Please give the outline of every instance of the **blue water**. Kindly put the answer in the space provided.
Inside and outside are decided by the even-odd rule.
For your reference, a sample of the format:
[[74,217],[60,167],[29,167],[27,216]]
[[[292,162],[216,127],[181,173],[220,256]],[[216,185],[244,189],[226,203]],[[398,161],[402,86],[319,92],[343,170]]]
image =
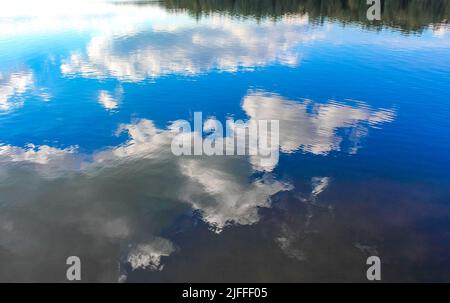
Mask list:
[[[421,31],[406,32],[387,26],[377,30],[329,18],[319,25],[301,13],[259,20],[218,12],[196,19],[187,10],[171,11],[159,2],[138,6],[96,1],[65,2],[28,10],[6,0],[7,9],[0,16],[0,209],[1,213],[0,280],[64,280],[64,257],[71,255],[84,255],[92,269],[88,280],[173,281],[205,280],[216,272],[197,269],[205,265],[238,267],[246,258],[227,258],[214,247],[233,247],[254,260],[254,252],[272,254],[279,271],[243,276],[237,272],[226,272],[217,280],[286,281],[363,280],[365,246],[372,248],[393,266],[385,271],[388,281],[449,281],[450,275],[440,264],[448,264],[450,221],[450,125],[450,28],[445,24],[425,25]],[[194,111],[220,120],[270,118],[281,120],[281,151],[279,163],[268,171],[260,171],[246,159],[207,159],[175,167],[178,159],[168,159],[170,151],[161,147],[146,134],[145,122],[151,122],[164,137],[170,124],[181,118],[192,122]],[[348,273],[328,273],[328,279],[307,272],[331,272],[325,265],[308,254],[324,255],[324,241],[313,238],[306,244],[298,241],[298,234],[311,227],[307,224],[288,227],[290,223],[303,220],[263,213],[277,210],[277,200],[287,214],[303,218],[311,209],[296,209],[301,197],[337,212],[324,219],[319,209],[313,230],[331,239],[328,247],[342,253],[324,257],[340,264],[354,260],[355,268]],[[270,189],[260,196],[253,191],[253,178],[271,178]],[[180,173],[187,165],[200,173]],[[37,252],[42,262],[37,265],[30,260]],[[275,235],[257,238],[268,229]],[[248,201],[252,206],[242,212],[240,207]],[[187,230],[182,238],[172,229]],[[247,270],[264,266],[256,261]],[[425,264],[424,268],[410,267],[418,262]],[[192,262],[194,253],[204,256]],[[408,239],[395,244],[395,237]],[[302,275],[290,271],[297,266]],[[147,261],[145,254],[158,258]],[[255,243],[238,240],[252,238]],[[218,201],[212,207],[208,199]]]

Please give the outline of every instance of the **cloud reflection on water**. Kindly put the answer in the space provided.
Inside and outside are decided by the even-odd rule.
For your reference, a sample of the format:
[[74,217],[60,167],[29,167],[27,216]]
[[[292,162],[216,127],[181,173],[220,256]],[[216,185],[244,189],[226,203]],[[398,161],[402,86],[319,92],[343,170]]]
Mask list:
[[[22,163],[21,169],[27,166],[34,168],[26,178],[42,184],[38,187],[30,186],[19,190],[25,193],[21,203],[16,202],[19,183],[8,186],[3,190],[2,209],[4,220],[14,218],[16,210],[37,200],[36,195],[44,195],[47,201],[58,201],[63,196],[65,207],[34,207],[30,210],[38,215],[39,223],[30,217],[29,222],[20,227],[21,232],[17,233],[14,223],[4,226],[3,232],[9,234],[0,245],[9,251],[16,251],[14,235],[23,237],[21,246],[28,241],[24,234],[30,233],[47,241],[53,241],[42,234],[47,228],[39,228],[31,232],[32,225],[44,223],[48,226],[53,226],[51,233],[65,232],[59,229],[70,221],[74,232],[88,239],[98,239],[100,247],[98,253],[111,243],[122,246],[135,243],[132,247],[115,252],[116,260],[123,254],[127,256],[124,260],[135,269],[140,267],[156,270],[162,269],[161,257],[169,255],[175,251],[171,242],[165,239],[151,240],[159,236],[160,230],[184,211],[175,205],[186,205],[200,213],[202,219],[216,232],[220,232],[229,225],[250,225],[259,222],[259,208],[271,206],[271,197],[280,192],[294,189],[289,183],[273,178],[271,171],[276,168],[276,163],[269,169],[263,169],[263,175],[253,180],[248,180],[255,170],[260,170],[255,160],[242,157],[175,157],[170,152],[171,141],[176,134],[171,126],[165,130],[157,128],[151,120],[143,119],[119,126],[117,133],[128,132],[129,139],[119,146],[104,149],[89,155],[80,154],[75,147],[62,149],[45,146],[30,146],[23,148],[6,145],[0,147],[1,170],[6,170],[9,175],[17,166],[10,167],[7,163]],[[280,119],[280,148],[283,153],[292,153],[298,150],[317,155],[325,155],[332,151],[339,151],[342,138],[336,131],[341,128],[355,128],[362,124],[369,128],[394,121],[395,113],[386,109],[373,110],[361,102],[353,106],[332,102],[325,104],[316,104],[312,101],[292,101],[278,95],[260,91],[249,93],[243,100],[242,107],[250,119]],[[159,223],[157,228],[146,229],[146,236],[141,236],[142,228],[136,226],[140,216],[148,213],[153,220],[158,216],[161,205],[172,210],[172,214]],[[132,190],[117,194],[104,186],[112,182],[122,186],[132,186]],[[280,236],[279,243],[288,253],[300,258],[301,254],[290,249],[285,236]],[[72,192],[69,196],[60,194],[55,186]],[[39,246],[34,240],[28,244],[33,247]],[[121,280],[126,280],[126,273],[121,272]],[[33,172],[46,176],[45,181]],[[317,193],[324,189],[316,186]],[[60,170],[67,170],[68,174],[62,174]],[[66,206],[72,214],[65,213]],[[154,243],[167,243],[161,246]],[[56,221],[50,218],[58,216]],[[142,204],[134,201],[143,200]],[[125,202],[127,211],[123,209]]]
[[32,87],[34,83],[34,77],[32,71],[22,71],[24,72],[13,73],[7,76],[0,75],[0,113],[3,112],[8,111],[16,107],[22,106],[25,93],[29,91]]
[[[289,100],[279,95],[258,91],[249,93],[243,100],[242,107],[251,120],[280,120],[280,148],[282,153],[292,153],[299,150],[316,155],[326,155],[333,151],[341,151],[341,144],[345,137],[338,134],[338,130],[345,128],[353,130],[352,136],[346,138],[352,142],[352,147],[348,152],[353,154],[357,152],[359,140],[367,135],[367,127],[378,127],[382,124],[392,122],[395,118],[395,111],[388,109],[373,110],[363,102],[357,102],[352,106],[333,101],[323,104],[316,103],[311,100],[304,100],[300,102]],[[256,169],[260,161],[257,157],[253,157],[251,161]],[[278,163],[273,163],[272,167],[265,167],[264,170],[273,170]]]
[[0,71],[0,114],[4,113],[8,113],[15,109],[23,107],[26,99],[32,97],[36,97],[45,102],[51,101],[51,95],[47,88],[36,86],[36,77],[32,70],[28,69],[23,70],[21,70],[3,74]]
[[287,16],[275,22],[267,20],[257,23],[251,20],[245,21],[231,19],[224,16],[214,15],[194,24],[188,18],[186,24],[171,24],[167,22],[158,21],[149,28],[142,28],[140,32],[133,30],[128,34],[123,32],[117,33],[111,32],[94,36],[86,47],[85,53],[74,53],[61,64],[61,70],[64,75],[73,77],[78,76],[90,78],[116,78],[123,81],[139,81],[171,74],[182,75],[194,75],[213,70],[232,72],[242,69],[251,69],[276,63],[291,66],[297,66],[301,58],[299,53],[296,49],[300,44],[323,38],[326,32],[308,26],[308,16]]
[[[32,259],[38,250],[49,268],[57,256],[70,248],[70,254],[85,254],[89,249],[92,259],[101,260],[109,267],[120,259],[133,269],[163,270],[163,258],[176,252],[176,245],[160,235],[187,208],[198,212],[205,223],[216,233],[231,225],[252,225],[260,220],[259,209],[271,207],[271,198],[280,192],[294,190],[290,183],[276,178],[272,173],[277,168],[277,162],[261,168],[258,157],[174,157],[170,151],[175,125],[159,130],[151,120],[143,119],[118,126],[117,134],[128,133],[128,140],[122,144],[88,154],[82,154],[77,146],[62,148],[30,144],[24,147],[0,144],[0,176],[20,176],[14,182],[2,183],[0,228],[4,236],[0,241],[1,253],[13,264],[17,262],[15,255]],[[240,20],[213,14],[196,23],[185,13],[178,13],[175,24],[171,14],[156,6],[124,7],[96,4],[102,6],[82,14],[56,10],[45,19],[31,14],[25,21],[18,16],[7,22],[0,21],[0,33],[8,33],[13,27],[18,35],[38,31],[96,29],[84,52],[74,52],[59,65],[63,76],[101,79],[110,78],[131,82],[171,75],[196,75],[212,71],[233,72],[276,64],[294,67],[300,64],[301,54],[298,49],[302,44],[324,38],[328,29],[311,26],[307,15],[285,16],[274,22],[270,20]],[[361,101],[352,106],[333,102],[317,104],[310,100],[294,101],[272,93],[252,91],[243,99],[242,108],[250,120],[280,120],[280,149],[282,153],[304,152],[322,156],[341,149],[342,135],[337,134],[340,128],[365,129],[394,121],[395,112],[383,109],[373,110]],[[10,74],[0,88],[0,110],[6,111],[23,104],[23,96],[34,88],[33,71]],[[114,91],[99,89],[97,102],[108,111],[116,111],[122,100],[123,90],[120,84]],[[109,271],[96,279],[126,281],[126,271]],[[301,254],[290,247],[287,235],[278,244],[289,254],[301,260]],[[357,141],[368,132],[359,132],[349,140]],[[41,98],[48,101],[49,95],[39,88]],[[34,266],[29,265],[17,269],[30,270]],[[78,239],[77,247],[73,247],[73,239]],[[130,22],[129,13],[137,17]],[[348,151],[356,154],[358,148]]]

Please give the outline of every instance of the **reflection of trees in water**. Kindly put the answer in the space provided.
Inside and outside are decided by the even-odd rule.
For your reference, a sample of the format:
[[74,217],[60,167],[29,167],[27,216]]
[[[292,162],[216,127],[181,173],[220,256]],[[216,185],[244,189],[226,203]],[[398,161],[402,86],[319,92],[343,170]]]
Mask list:
[[170,9],[185,9],[197,17],[214,12],[225,13],[236,16],[262,18],[270,17],[275,18],[287,14],[308,13],[313,22],[322,22],[326,18],[334,19],[344,23],[352,23],[356,22],[370,28],[381,29],[384,25],[400,29],[406,32],[421,30],[431,24],[448,22],[450,18],[450,0],[382,0],[382,22],[369,22],[366,17],[368,6],[365,0],[162,0],[163,5]]

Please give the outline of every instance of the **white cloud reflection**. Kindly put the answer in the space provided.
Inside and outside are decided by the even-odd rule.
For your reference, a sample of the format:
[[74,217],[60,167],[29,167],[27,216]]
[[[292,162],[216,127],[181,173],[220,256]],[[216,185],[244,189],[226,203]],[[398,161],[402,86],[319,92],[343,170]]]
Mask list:
[[151,6],[117,5],[110,1],[82,0],[73,1],[71,0],[42,0],[38,2],[33,0],[18,0],[14,1],[4,1],[0,14],[0,37],[17,38],[27,37],[29,35],[44,34],[73,31],[108,32],[113,32],[117,34],[123,32],[128,34],[137,29],[136,26],[148,23],[154,21],[164,19],[169,13],[156,6]]
[[35,74],[28,69],[12,72],[5,74],[0,73],[0,114],[7,113],[24,105],[26,99],[30,97],[37,97],[43,101],[46,102],[50,101],[52,97],[47,88],[37,86]]
[[[352,149],[348,152],[357,153],[359,140],[367,134],[367,127],[378,127],[382,124],[392,122],[395,117],[395,111],[388,109],[373,110],[363,102],[357,102],[354,106],[333,102],[323,104],[315,103],[310,100],[304,100],[300,102],[289,100],[279,95],[263,92],[252,92],[244,98],[242,107],[251,120],[280,120],[280,148],[282,153],[291,153],[299,150],[317,155],[326,155],[333,151],[340,151],[342,142],[344,138],[338,134],[338,130],[344,128],[351,129],[353,134],[346,139],[352,141]],[[251,160],[254,166],[258,168],[259,159],[255,157]],[[275,168],[275,162],[271,169]]]
[[151,26],[143,27],[138,31],[134,29],[128,33],[121,31],[117,33],[111,32],[99,34],[93,37],[87,46],[85,53],[74,53],[60,65],[62,73],[67,76],[78,76],[92,78],[117,78],[123,81],[137,81],[171,74],[184,75],[193,75],[214,70],[233,72],[242,69],[251,69],[276,63],[294,67],[299,64],[301,58],[297,48],[301,44],[324,37],[324,32],[316,30],[308,26],[308,16],[286,17],[276,22],[264,20],[257,24],[254,20],[243,21],[224,16],[214,15],[204,18],[197,23],[193,23],[186,13],[185,18],[176,15],[181,24],[172,24],[166,20],[159,19],[153,22]]
[[290,185],[275,180],[269,176],[251,182],[246,179],[251,172],[251,168],[244,158],[228,157],[216,157],[186,158],[173,156],[170,151],[170,145],[176,133],[170,129],[165,131],[156,128],[150,120],[141,120],[135,123],[121,126],[118,132],[127,131],[131,139],[121,146],[94,154],[95,163],[116,163],[117,159],[128,161],[132,159],[140,159],[155,160],[165,163],[169,162],[176,166],[184,185],[179,185],[179,191],[174,190],[172,198],[188,202],[195,210],[200,210],[203,220],[210,225],[213,230],[219,232],[225,227],[232,224],[249,225],[259,221],[258,207],[270,207],[270,197],[281,191],[290,190]]
[[[97,152],[90,156],[76,154],[76,147],[61,149],[44,146],[37,146],[30,145],[24,148],[7,145],[0,146],[0,162],[28,162],[44,167],[63,167],[67,169],[82,168],[86,169],[118,165],[118,161],[132,161],[141,159],[154,160],[175,166],[178,177],[184,180],[179,192],[173,194],[172,198],[186,201],[195,209],[201,210],[204,220],[218,231],[230,224],[252,224],[258,221],[257,207],[270,207],[269,198],[278,192],[291,189],[289,185],[272,179],[269,174],[276,166],[262,168],[258,166],[260,162],[253,156],[249,159],[245,157],[199,157],[186,158],[173,156],[170,151],[171,142],[176,134],[173,125],[166,130],[158,129],[151,120],[142,119],[130,124],[122,124],[116,133],[128,132],[129,140],[122,145]],[[353,148],[347,152],[357,153],[357,143],[367,132],[358,132],[359,136],[344,137],[337,132],[342,128],[357,129],[363,127],[377,127],[384,123],[392,122],[395,117],[394,112],[386,109],[372,110],[361,101],[352,106],[332,102],[325,104],[316,104],[311,101],[295,102],[277,95],[263,92],[252,92],[244,98],[242,106],[250,120],[280,120],[280,148],[282,153],[292,153],[298,150],[317,155],[326,155],[332,151],[341,151],[341,143],[344,139],[353,140]],[[246,179],[253,169],[266,172],[266,176],[250,182]]]
[[34,74],[30,71],[25,71],[21,72],[13,73],[7,76],[0,75],[0,113],[3,111],[8,111],[14,108],[22,106],[24,101],[24,94],[28,92],[32,87],[34,83]]
[[[274,177],[270,170],[263,169],[257,178],[253,173],[258,169],[253,160],[246,157],[174,157],[170,151],[171,142],[176,133],[173,125],[166,129],[158,129],[151,120],[143,119],[119,126],[117,133],[127,132],[130,138],[123,144],[87,155],[78,154],[76,147],[61,149],[45,146],[28,146],[23,148],[6,145],[0,146],[0,179],[8,164],[29,163],[38,172],[44,169],[46,184],[38,186],[21,187],[22,204],[29,200],[31,206],[39,198],[51,204],[60,199],[70,199],[70,213],[65,213],[61,207],[40,207],[26,210],[35,214],[39,220],[30,225],[43,223],[58,226],[72,226],[70,232],[77,230],[85,237],[93,237],[99,252],[112,243],[126,246],[135,243],[120,254],[133,269],[144,268],[154,270],[163,270],[162,257],[171,255],[175,251],[174,244],[168,240],[159,238],[161,226],[176,218],[183,210],[173,211],[181,204],[199,212],[204,222],[215,232],[219,233],[229,225],[251,225],[260,221],[259,208],[271,207],[271,197],[281,192],[292,190],[292,185]],[[298,150],[318,155],[340,150],[340,143],[343,139],[336,131],[340,128],[376,127],[392,121],[396,115],[391,111],[382,109],[373,110],[361,102],[351,106],[336,103],[316,104],[311,101],[296,102],[277,95],[263,92],[253,92],[244,98],[242,106],[250,119],[280,119],[280,141],[282,153],[291,153]],[[21,245],[14,241],[14,237],[31,231],[25,231],[28,225],[21,224],[19,230],[9,223],[3,227],[7,237],[0,241],[0,246],[12,251],[28,251],[23,245],[38,246],[35,240],[22,237]],[[303,259],[301,251],[293,250],[288,235],[281,235],[277,241],[281,248],[297,259]],[[329,178],[313,179],[312,200],[329,185]],[[15,199],[18,188],[5,190],[0,200]],[[138,216],[152,216],[143,220],[153,228],[136,228]],[[21,180],[30,179],[27,184],[37,183],[38,175],[27,173]],[[64,169],[75,173],[66,175],[56,174],[51,178],[51,172],[59,172]],[[114,279],[126,280],[126,273],[121,270]],[[50,232],[43,227],[44,232],[57,233],[61,228],[52,228]],[[7,220],[8,206],[2,216]],[[159,217],[161,206],[164,220]],[[41,222],[47,215],[52,217]],[[49,198],[53,192],[58,196]],[[167,214],[169,208],[173,213]],[[145,229],[145,237],[141,233]]]
[[173,243],[166,239],[158,237],[148,242],[140,244],[129,252],[127,260],[130,264],[132,268],[132,270],[141,269],[157,270],[161,271],[163,269],[164,265],[161,264],[161,258],[164,257],[170,256],[175,250]]
[[181,166],[183,175],[189,178],[190,183],[186,191],[180,193],[180,197],[190,203],[194,209],[199,209],[202,213],[202,217],[216,232],[220,232],[224,227],[235,224],[242,225],[251,225],[259,221],[258,208],[263,207],[265,208],[270,207],[270,197],[280,192],[293,189],[288,183],[278,181],[269,176],[250,182],[245,179],[245,170],[243,174],[229,169],[229,165],[233,165],[233,161],[227,161],[222,163],[208,159],[192,160],[182,161]]
[[98,101],[107,111],[112,111],[116,110],[119,106],[120,101],[121,102],[123,94],[123,88],[119,87],[112,93],[105,90],[102,90],[99,92]]

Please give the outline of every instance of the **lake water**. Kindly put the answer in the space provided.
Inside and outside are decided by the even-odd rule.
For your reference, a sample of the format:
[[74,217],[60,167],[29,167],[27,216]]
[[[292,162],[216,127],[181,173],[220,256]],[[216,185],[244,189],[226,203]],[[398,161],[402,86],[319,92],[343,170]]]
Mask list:
[[[0,281],[66,281],[66,257],[77,256],[82,260],[82,281],[177,282],[365,282],[368,256],[380,256],[383,282],[450,282],[450,29],[450,1],[383,1],[382,21],[367,21],[365,1],[216,1],[16,1],[2,1],[0,13]],[[279,120],[279,161],[262,169],[252,156],[174,156],[170,147],[176,120],[193,121],[196,112],[201,112],[204,120]]]

